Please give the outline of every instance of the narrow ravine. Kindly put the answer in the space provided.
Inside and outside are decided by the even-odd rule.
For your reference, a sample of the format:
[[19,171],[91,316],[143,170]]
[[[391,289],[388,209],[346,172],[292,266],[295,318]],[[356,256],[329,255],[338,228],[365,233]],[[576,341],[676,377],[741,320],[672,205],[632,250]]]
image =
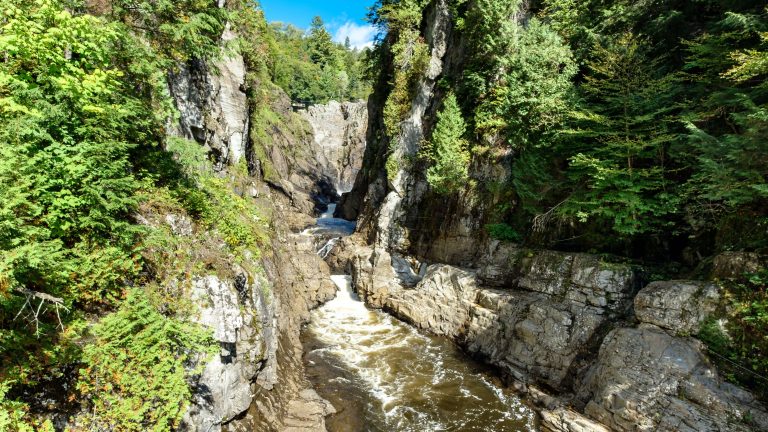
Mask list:
[[[465,355],[448,339],[427,335],[381,311],[368,309],[352,290],[350,275],[333,275],[332,279],[339,289],[336,298],[313,312],[302,338],[305,351],[305,363],[308,375],[318,393],[333,404],[338,412],[326,420],[330,432],[353,431],[535,431],[534,413],[513,394],[504,389],[490,370]],[[335,243],[334,237],[349,235],[354,229],[354,223],[332,217],[335,205],[331,206],[305,234],[320,236],[327,243],[319,245],[319,254],[326,255]]]

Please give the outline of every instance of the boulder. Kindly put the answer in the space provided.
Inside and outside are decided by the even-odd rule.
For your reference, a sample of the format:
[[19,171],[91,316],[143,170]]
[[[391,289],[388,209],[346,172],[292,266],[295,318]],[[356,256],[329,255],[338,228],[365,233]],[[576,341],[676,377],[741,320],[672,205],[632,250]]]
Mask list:
[[723,381],[704,355],[702,344],[694,339],[675,337],[655,326],[646,325],[639,328],[620,328],[609,333],[601,346],[596,364],[588,375],[584,391],[590,395],[584,413],[617,431],[743,431],[768,429],[768,414],[751,394]]
[[712,277],[716,279],[724,279],[741,278],[746,274],[755,273],[768,267],[768,257],[750,252],[724,252],[715,257],[713,263]]
[[[193,402],[183,420],[184,430],[193,431],[221,430],[221,425],[247,411],[251,404],[253,391],[252,384],[265,360],[265,346],[270,343],[271,334],[263,328],[269,327],[274,311],[269,305],[261,286],[265,281],[258,278],[250,283],[248,275],[241,273],[233,278],[223,278],[213,275],[196,278],[193,282],[192,299],[201,306],[197,322],[213,330],[213,335],[221,347],[220,353],[207,362],[195,384]],[[259,312],[264,312],[264,317],[259,316]]]
[[677,333],[696,334],[706,319],[714,313],[717,308],[720,298],[719,288],[715,284],[706,282],[676,280],[678,281],[659,281],[651,283],[641,290],[635,298],[634,303],[636,317],[641,322],[653,324]]
[[477,294],[477,286],[473,273],[454,267],[446,265],[433,265],[428,267],[423,278],[414,289],[404,288],[393,292],[386,301],[384,307],[399,317],[420,328],[427,329],[435,334],[453,337],[459,337],[469,320],[469,312]]

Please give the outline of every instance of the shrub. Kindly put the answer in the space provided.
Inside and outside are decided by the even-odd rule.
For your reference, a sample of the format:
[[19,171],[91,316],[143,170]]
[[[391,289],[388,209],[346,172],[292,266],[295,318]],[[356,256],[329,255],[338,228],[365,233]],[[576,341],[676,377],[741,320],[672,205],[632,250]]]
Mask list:
[[746,275],[743,280],[729,280],[721,282],[725,293],[726,304],[722,314],[723,324],[713,320],[704,325],[698,336],[715,355],[715,359],[730,380],[756,390],[763,399],[768,398],[768,344],[768,268],[758,273]]
[[107,316],[93,328],[94,342],[85,347],[83,359],[85,365],[80,371],[80,378],[77,386],[84,399],[90,401],[93,416],[86,419],[91,429],[131,431],[164,431],[176,427],[185,411],[192,392],[187,382],[197,371],[189,369],[197,353],[215,353],[217,348],[211,335],[194,324],[185,323],[159,313],[141,289],[133,289],[117,312]]
[[515,230],[509,225],[504,223],[499,223],[495,224],[489,224],[485,226],[486,230],[492,238],[497,240],[516,243],[522,241],[522,236]]

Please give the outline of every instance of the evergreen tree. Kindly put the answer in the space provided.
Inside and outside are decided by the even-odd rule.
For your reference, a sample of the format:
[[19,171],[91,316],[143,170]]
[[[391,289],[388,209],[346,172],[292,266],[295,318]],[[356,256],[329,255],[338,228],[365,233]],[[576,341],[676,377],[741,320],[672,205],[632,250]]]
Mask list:
[[560,209],[561,213],[574,215],[584,222],[593,217],[608,221],[615,231],[627,235],[660,229],[672,222],[669,218],[677,209],[675,191],[667,184],[666,175],[668,160],[667,149],[673,139],[669,126],[673,80],[669,77],[657,77],[659,64],[646,58],[644,48],[634,36],[626,33],[618,40],[596,47],[596,60],[591,62],[581,89],[584,95],[584,110],[578,113],[574,133],[568,135],[563,144],[578,151],[570,160],[569,176],[582,188],[575,189],[570,200]]
[[468,144],[464,137],[466,130],[466,125],[455,96],[452,92],[445,99],[443,108],[438,114],[438,119],[427,151],[428,157],[434,164],[425,172],[429,183],[438,194],[449,194],[461,190],[466,187],[469,179],[468,171],[470,160],[470,155],[468,149]]
[[312,22],[309,35],[310,57],[313,62],[322,66],[335,65],[335,47],[330,34],[325,27],[323,20],[320,16],[315,16]]

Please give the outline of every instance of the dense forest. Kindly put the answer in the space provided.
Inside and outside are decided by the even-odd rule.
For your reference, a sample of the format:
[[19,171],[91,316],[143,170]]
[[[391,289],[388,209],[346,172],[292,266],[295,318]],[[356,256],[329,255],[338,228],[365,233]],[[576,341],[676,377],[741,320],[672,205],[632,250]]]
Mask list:
[[364,100],[370,91],[370,85],[366,77],[364,68],[367,50],[357,50],[350,47],[348,37],[343,45],[334,43],[331,36],[320,17],[315,17],[308,34],[291,24],[271,23],[265,38],[270,49],[270,73],[274,82],[286,91],[292,99],[314,103],[324,103],[330,100]]
[[[391,181],[401,168],[424,175],[434,191],[449,200],[467,199],[496,204],[486,228],[491,237],[538,247],[591,252],[647,265],[650,279],[706,272],[714,254],[730,250],[766,252],[768,245],[768,11],[761,1],[662,1],[484,0],[451,2],[453,62],[436,83],[442,100],[429,141],[421,148],[418,159],[398,157],[400,125],[407,115],[421,76],[428,66],[429,48],[421,36],[423,13],[431,3],[424,0],[381,1],[371,14],[371,22],[388,31],[371,56],[378,69],[388,71],[380,79],[384,122],[390,150],[386,165]],[[749,369],[740,377],[754,387],[764,387],[768,355],[768,274],[763,271],[724,283],[729,291],[729,339],[715,323],[700,335],[716,353]],[[510,166],[507,180],[487,179],[488,167]]]
[[[441,86],[451,92],[436,130],[451,123],[467,123],[457,131],[466,142],[460,147],[477,159],[500,149],[513,153],[515,161],[508,187],[513,203],[506,219],[521,235],[534,236],[546,230],[553,236],[589,235],[579,243],[623,253],[646,252],[637,241],[677,254],[680,247],[691,245],[701,254],[734,248],[758,249],[766,247],[766,122],[766,10],[761,2],[665,2],[603,2],[486,0],[454,3],[456,31],[466,44],[466,67],[442,78]],[[394,61],[393,91],[387,102],[387,127],[392,130],[402,118],[412,79],[424,65],[425,41],[415,39],[425,1],[382,2],[371,19],[391,32],[378,51],[390,46]],[[454,157],[438,149],[451,144],[437,131],[433,144],[444,157]],[[438,159],[430,177],[437,183],[441,164]],[[468,165],[471,159],[462,154],[456,158]],[[457,99],[461,102],[461,113],[452,104]]]

